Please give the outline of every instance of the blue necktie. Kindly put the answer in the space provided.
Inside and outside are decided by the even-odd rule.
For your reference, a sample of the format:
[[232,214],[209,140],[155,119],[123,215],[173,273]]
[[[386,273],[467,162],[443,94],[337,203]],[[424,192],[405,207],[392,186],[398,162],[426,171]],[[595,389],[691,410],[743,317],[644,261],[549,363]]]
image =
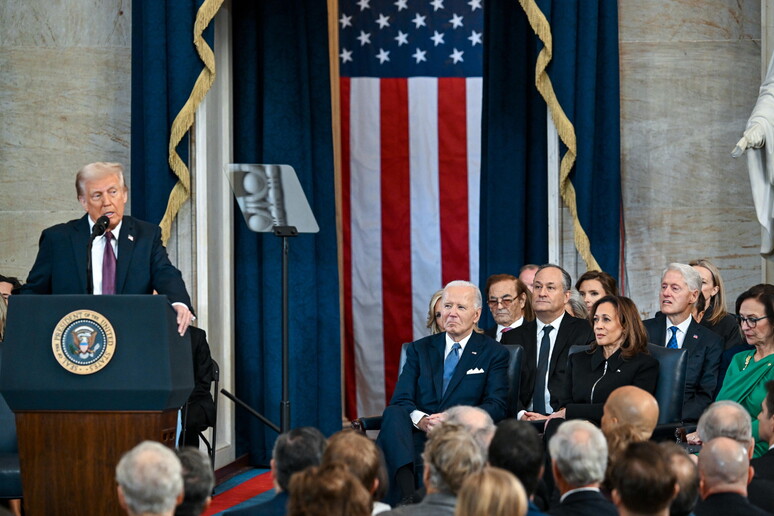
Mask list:
[[667,348],[672,349],[678,349],[678,344],[676,334],[677,336],[678,327],[676,326],[670,326],[669,329],[672,333],[672,335],[669,340],[667,344]]
[[444,362],[443,383],[443,390],[442,394],[445,393],[451,378],[458,363],[460,357],[459,352],[461,348],[460,344],[455,342],[452,347]]
[[546,414],[545,394],[546,388],[546,374],[548,370],[550,345],[550,333],[554,328],[550,325],[546,325],[543,330],[544,334],[541,343],[536,374],[537,374],[533,396],[533,411],[542,414]]

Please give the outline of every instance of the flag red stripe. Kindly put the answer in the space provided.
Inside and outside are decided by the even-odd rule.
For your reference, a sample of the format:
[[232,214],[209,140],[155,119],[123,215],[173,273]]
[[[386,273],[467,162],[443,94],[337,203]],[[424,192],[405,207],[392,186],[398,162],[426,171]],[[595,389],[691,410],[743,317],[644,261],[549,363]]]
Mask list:
[[350,135],[350,100],[351,84],[348,76],[340,79],[341,131],[341,212],[342,234],[342,259],[343,263],[342,280],[344,307],[343,323],[344,327],[344,365],[345,385],[349,387],[345,389],[345,416],[351,420],[357,417],[357,396],[355,366],[354,335],[352,315],[352,273],[351,196]]
[[478,280],[470,277],[470,267],[468,213],[468,166],[467,157],[466,84],[464,78],[439,78],[438,83],[439,197],[442,264],[442,280],[444,284],[452,280],[463,279]]
[[382,227],[382,284],[385,393],[389,402],[397,377],[401,343],[413,340],[412,329],[412,285],[410,275],[411,268],[410,179],[408,106],[407,79],[382,79],[380,85],[380,132]]

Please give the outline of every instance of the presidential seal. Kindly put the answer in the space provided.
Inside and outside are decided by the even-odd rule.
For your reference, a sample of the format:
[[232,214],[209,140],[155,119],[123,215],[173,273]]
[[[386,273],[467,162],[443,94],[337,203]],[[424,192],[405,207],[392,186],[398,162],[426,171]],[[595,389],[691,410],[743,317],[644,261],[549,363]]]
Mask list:
[[52,351],[56,360],[62,367],[75,374],[83,375],[92,374],[101,370],[109,363],[115,353],[116,339],[114,330],[107,318],[97,312],[89,310],[76,310],[63,317],[57,325],[52,336]]

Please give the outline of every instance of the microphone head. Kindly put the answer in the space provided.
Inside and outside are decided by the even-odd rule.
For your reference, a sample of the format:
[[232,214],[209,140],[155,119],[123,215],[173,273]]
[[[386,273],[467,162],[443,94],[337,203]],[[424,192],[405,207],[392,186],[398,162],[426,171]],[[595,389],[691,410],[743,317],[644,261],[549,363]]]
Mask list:
[[99,217],[95,223],[93,229],[92,234],[95,236],[100,236],[105,233],[109,225],[110,220],[108,216],[104,215]]

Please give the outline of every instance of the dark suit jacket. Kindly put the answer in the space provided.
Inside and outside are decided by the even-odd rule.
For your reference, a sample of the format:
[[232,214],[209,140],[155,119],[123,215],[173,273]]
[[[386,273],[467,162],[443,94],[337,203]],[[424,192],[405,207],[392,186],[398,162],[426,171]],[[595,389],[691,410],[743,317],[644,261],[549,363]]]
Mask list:
[[763,455],[751,461],[751,466],[753,466],[755,470],[755,478],[757,478],[774,481],[774,449],[772,449]]
[[592,354],[584,350],[569,357],[567,373],[568,380],[565,385],[565,390],[559,406],[566,408],[566,419],[586,419],[600,425],[604,404],[611,392],[620,386],[635,385],[655,395],[659,371],[659,362],[649,354],[639,353],[628,359],[623,359],[620,348],[606,361],[601,347],[597,347]]
[[243,507],[228,510],[222,513],[225,516],[285,516],[287,513],[287,506],[289,499],[289,495],[284,491],[276,494],[272,499],[260,504],[247,505]]
[[[124,215],[118,242],[118,257],[116,265],[116,294],[152,294],[155,289],[160,294],[166,295],[171,303],[179,302],[191,307],[191,303],[179,270],[170,263],[166,250],[161,242],[161,232],[158,226]],[[20,294],[87,294],[87,248],[90,235],[87,214],[81,218],[53,226],[44,230],[40,237],[38,255],[25,284],[20,290]]]
[[484,331],[484,334],[489,337],[496,340],[497,330],[498,325],[497,327],[496,323],[495,326],[489,328]]
[[761,516],[771,515],[771,513],[752,505],[747,498],[735,493],[720,493],[711,495],[706,500],[700,500],[695,507],[694,514],[697,516]]
[[547,514],[554,516],[586,516],[590,515],[599,516],[618,516],[618,511],[614,504],[602,496],[599,492],[593,491],[580,491],[569,495],[565,500],[555,507],[549,510]]
[[189,327],[191,339],[195,388],[189,397],[186,418],[186,432],[185,445],[197,447],[199,442],[197,433],[214,425],[216,418],[216,410],[211,391],[211,382],[213,381],[212,360],[210,349],[206,339],[206,332],[194,326]]
[[[683,342],[683,348],[687,353],[686,385],[682,416],[683,421],[697,421],[708,405],[712,403],[716,389],[720,361],[723,350],[723,342],[720,336],[697,323],[692,319]],[[666,346],[666,335],[668,320],[665,315],[643,321],[651,343],[662,346]]]
[[442,493],[433,493],[425,496],[423,500],[418,504],[406,505],[380,514],[386,516],[453,516],[455,512],[456,502],[456,497],[450,494]]
[[[489,413],[494,421],[498,422],[506,416],[508,387],[507,371],[509,359],[509,352],[489,337],[473,332],[466,346],[445,393],[442,395],[445,342],[446,333],[441,333],[423,338],[408,345],[406,349],[406,361],[397,383],[390,405],[396,405],[406,408],[408,412],[419,410],[431,414],[440,412],[457,405],[477,406]],[[482,370],[483,372],[472,375],[471,370]]]
[[[565,314],[557,334],[553,351],[550,358],[548,384],[551,406],[557,411],[561,406],[560,401],[565,391],[566,373],[569,348],[573,345],[587,345],[594,341],[593,331],[588,321],[572,317],[568,314]],[[526,410],[532,400],[535,386],[537,363],[537,325],[536,321],[530,321],[504,334],[501,340],[501,344],[520,344],[524,349],[524,357],[522,364],[520,383],[520,397],[519,410]]]

